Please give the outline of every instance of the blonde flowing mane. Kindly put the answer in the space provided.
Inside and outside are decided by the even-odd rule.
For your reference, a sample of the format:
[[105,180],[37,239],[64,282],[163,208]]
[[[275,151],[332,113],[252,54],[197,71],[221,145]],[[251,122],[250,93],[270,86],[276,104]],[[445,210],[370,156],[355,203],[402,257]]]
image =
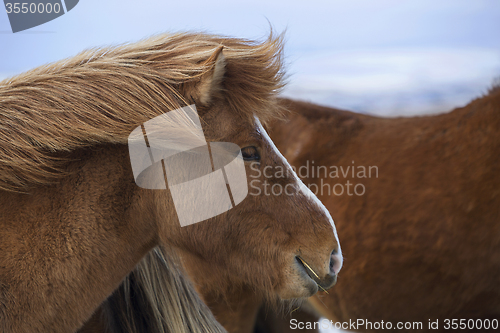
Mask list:
[[283,86],[282,57],[282,36],[271,36],[261,43],[248,40],[192,33],[156,36],[136,43],[114,47],[88,50],[72,58],[38,68],[0,82],[0,189],[11,191],[25,191],[30,185],[49,183],[64,175],[64,153],[80,148],[105,143],[124,144],[131,131],[146,120],[193,102],[188,88],[197,83],[202,75],[211,69],[210,57],[222,45],[226,64],[226,71],[224,79],[224,96],[231,107],[243,117],[257,116],[264,121],[276,115],[276,109],[269,105]]
[[222,333],[227,331],[215,320],[210,310],[200,299],[188,278],[187,279],[176,254],[170,252],[162,247],[157,247],[147,254],[132,273],[128,275],[120,286],[101,306],[101,320],[106,327],[108,333],[144,333],[148,332],[163,333],[173,332],[178,333]]

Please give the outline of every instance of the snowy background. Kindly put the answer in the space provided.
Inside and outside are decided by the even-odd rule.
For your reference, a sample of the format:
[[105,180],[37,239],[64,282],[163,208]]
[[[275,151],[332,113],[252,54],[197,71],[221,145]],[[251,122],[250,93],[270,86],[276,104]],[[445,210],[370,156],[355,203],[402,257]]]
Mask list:
[[85,48],[134,41],[156,33],[167,31],[196,30],[249,38],[264,38],[269,30],[270,23],[276,31],[287,31],[286,57],[290,83],[284,93],[288,96],[355,111],[384,115],[410,115],[443,112],[464,104],[486,92],[495,77],[500,76],[500,0],[424,0],[410,1],[388,0],[302,1],[201,1],[173,1],[81,0],[73,10],[55,20],[23,32],[12,34],[5,10],[0,10],[0,78],[8,77],[39,65],[73,55]]
[[494,78],[500,77],[500,0],[404,0],[284,1],[255,0],[249,1],[176,1],[82,0],[73,10],[55,20],[23,32],[12,34],[5,10],[0,6],[0,79],[13,75],[37,66],[73,55],[86,48],[135,41],[156,33],[188,30],[203,31],[248,38],[264,38],[268,34],[270,23],[277,32],[286,31],[286,58],[290,82],[283,95],[350,110],[388,116],[411,115],[446,112],[486,93]]

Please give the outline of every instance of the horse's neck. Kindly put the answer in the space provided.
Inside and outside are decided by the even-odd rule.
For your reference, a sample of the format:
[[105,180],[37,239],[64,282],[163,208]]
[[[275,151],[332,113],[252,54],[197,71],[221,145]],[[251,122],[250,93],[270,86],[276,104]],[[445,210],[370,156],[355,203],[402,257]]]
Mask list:
[[157,244],[155,218],[147,213],[154,210],[145,207],[147,193],[138,194],[140,190],[134,185],[125,147],[114,146],[80,153],[81,161],[72,163],[68,168],[69,174],[58,185],[33,188],[30,194],[0,192],[0,254],[0,292],[0,332],[70,332],[75,331],[112,292],[147,252]]

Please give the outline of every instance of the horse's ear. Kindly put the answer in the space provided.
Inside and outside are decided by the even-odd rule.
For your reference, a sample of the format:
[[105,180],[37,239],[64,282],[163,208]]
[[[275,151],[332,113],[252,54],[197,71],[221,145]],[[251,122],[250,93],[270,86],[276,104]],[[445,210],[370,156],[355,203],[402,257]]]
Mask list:
[[196,96],[198,100],[201,104],[206,106],[212,101],[214,96],[220,92],[222,88],[222,84],[225,72],[225,59],[223,53],[223,46],[221,46],[206,60],[205,65],[210,68],[208,71],[203,74],[199,82],[196,86]]

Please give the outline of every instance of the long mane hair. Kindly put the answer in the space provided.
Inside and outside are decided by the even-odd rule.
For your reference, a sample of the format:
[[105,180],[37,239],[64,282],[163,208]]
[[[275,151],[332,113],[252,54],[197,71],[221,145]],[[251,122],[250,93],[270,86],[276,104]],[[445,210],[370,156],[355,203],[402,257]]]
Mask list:
[[208,307],[202,302],[188,279],[181,274],[182,269],[174,254],[166,255],[164,248],[157,247],[146,255],[133,272],[126,277],[118,289],[101,306],[99,320],[105,327],[107,333],[143,333],[147,332],[164,333],[170,332],[181,333],[188,333],[225,332],[224,328],[215,320]]
[[270,36],[266,41],[259,43],[248,40],[194,33],[156,36],[137,43],[108,48],[102,48],[85,51],[74,57],[35,69],[0,82],[0,189],[11,191],[26,191],[30,185],[49,183],[64,175],[64,153],[83,147],[105,143],[125,143],[130,132],[145,121],[166,112],[192,103],[191,96],[187,96],[190,87],[198,82],[204,74],[211,69],[210,56],[222,46],[227,67],[224,79],[224,96],[230,106],[244,117],[258,117],[263,121],[278,114],[269,103],[283,86],[282,55],[282,36]]

